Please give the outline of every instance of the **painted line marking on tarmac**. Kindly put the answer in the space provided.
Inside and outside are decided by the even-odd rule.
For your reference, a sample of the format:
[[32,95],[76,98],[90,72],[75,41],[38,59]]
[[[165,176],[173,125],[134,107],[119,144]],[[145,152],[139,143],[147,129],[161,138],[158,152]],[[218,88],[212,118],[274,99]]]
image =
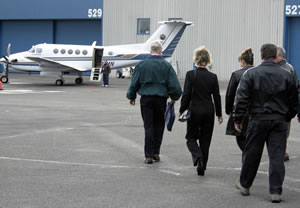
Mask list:
[[[102,168],[119,169],[146,169],[146,167],[135,167],[116,165],[96,164],[90,163],[86,163],[68,162],[64,162],[47,160],[29,159],[20,158],[0,157],[0,160],[23,161],[28,162],[47,163],[47,164],[62,165],[67,165],[82,166],[86,166]],[[164,169],[162,169],[158,171],[165,173],[177,176],[178,176],[182,175],[180,173]],[[295,187],[293,187],[289,186],[285,184],[282,186],[292,191],[299,192],[300,194],[300,189]],[[208,168],[214,169],[233,170],[240,170],[240,168],[228,168],[214,167],[210,167]],[[285,177],[287,181],[288,180],[292,182],[299,182],[300,180],[298,179],[294,179],[289,177]],[[268,175],[268,172],[260,171],[257,172],[259,173],[267,175]]]
[[57,132],[69,130],[73,130],[75,128],[69,127],[65,128],[57,128],[42,130],[35,131],[25,132],[21,134],[19,134],[7,136],[0,137],[0,139],[6,139],[19,137],[26,136],[34,134],[39,134],[51,132]]
[[2,90],[1,92],[0,90],[0,94],[11,94],[15,95],[22,94],[34,94],[49,93],[56,93],[65,92],[63,91],[44,91],[28,90]]
[[[269,164],[269,160],[268,160],[264,162],[259,163],[261,164],[259,165],[265,165]],[[298,156],[291,156],[290,159],[294,159],[298,158]]]
[[293,191],[298,192],[300,193],[300,189],[295,187],[287,186],[289,185],[284,184],[283,187]]
[[85,166],[90,166],[102,168],[114,168],[129,169],[133,168],[138,169],[145,169],[145,167],[134,167],[118,165],[111,165],[101,164],[87,163],[69,162],[54,161],[48,160],[30,159],[18,158],[4,157],[0,157],[1,160],[5,160],[20,161],[30,162],[45,163],[57,165],[68,165]]
[[180,173],[169,170],[168,170],[163,169],[159,171],[161,172],[173,175],[178,176],[182,175]]
[[[90,163],[84,163],[72,162],[68,162],[54,161],[48,160],[30,159],[18,158],[4,157],[0,157],[0,160],[20,161],[30,162],[43,163],[58,165],[65,165],[84,166],[88,166],[101,168],[120,169],[146,169],[146,167],[136,167],[117,165],[98,164]],[[182,174],[169,170],[163,169],[158,171],[176,176],[180,176]]]

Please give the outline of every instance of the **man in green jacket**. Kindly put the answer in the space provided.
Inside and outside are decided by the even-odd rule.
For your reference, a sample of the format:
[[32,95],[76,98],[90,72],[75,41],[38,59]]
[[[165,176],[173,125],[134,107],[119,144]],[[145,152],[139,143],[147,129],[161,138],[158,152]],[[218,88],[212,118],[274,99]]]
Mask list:
[[145,164],[151,164],[155,161],[160,161],[160,147],[162,142],[165,122],[164,121],[164,113],[166,109],[166,103],[169,96],[173,103],[180,98],[182,91],[181,87],[173,67],[161,57],[162,51],[162,44],[158,41],[154,41],[151,45],[151,56],[147,59],[141,62],[136,66],[132,75],[131,82],[127,93],[127,97],[130,101],[130,105],[135,105],[136,93],[138,93],[141,97],[140,102],[142,118],[143,118],[145,134],[145,146],[144,150],[145,154]]

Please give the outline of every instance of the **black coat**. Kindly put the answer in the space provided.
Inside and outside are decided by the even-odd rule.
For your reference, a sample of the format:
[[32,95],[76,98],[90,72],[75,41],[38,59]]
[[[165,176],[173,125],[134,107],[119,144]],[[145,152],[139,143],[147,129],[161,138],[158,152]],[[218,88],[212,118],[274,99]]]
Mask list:
[[234,112],[235,122],[239,123],[247,111],[252,119],[269,120],[283,120],[290,121],[296,114],[298,101],[297,100],[297,90],[295,80],[291,73],[281,67],[277,64],[270,60],[266,60],[259,65],[248,70],[242,76],[238,90],[237,90],[234,107]]
[[243,127],[242,132],[235,131],[234,124],[232,113],[234,105],[234,101],[237,89],[241,78],[244,72],[254,66],[245,66],[243,68],[233,72],[230,79],[227,89],[225,99],[225,111],[228,116],[229,114],[229,119],[227,125],[226,131],[226,135],[245,136],[246,136],[246,132],[248,124],[248,115],[246,115],[243,119]]
[[[213,116],[216,111],[216,116],[221,117],[222,115],[221,103],[221,99],[219,91],[219,87],[217,75],[209,71],[205,68],[198,68],[195,70],[191,70],[187,72],[184,86],[184,90],[181,101],[181,106],[179,112],[182,113],[189,108],[192,112],[192,121],[194,116],[195,115],[199,116],[195,119],[206,119],[206,116]],[[214,101],[212,101],[212,96]]]

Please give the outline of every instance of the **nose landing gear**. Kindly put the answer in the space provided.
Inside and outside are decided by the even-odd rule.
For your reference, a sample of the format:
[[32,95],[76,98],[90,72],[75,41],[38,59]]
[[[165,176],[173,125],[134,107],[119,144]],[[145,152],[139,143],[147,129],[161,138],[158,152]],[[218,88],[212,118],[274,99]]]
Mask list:
[[82,84],[83,80],[82,77],[79,77],[75,79],[75,83],[78,85]]

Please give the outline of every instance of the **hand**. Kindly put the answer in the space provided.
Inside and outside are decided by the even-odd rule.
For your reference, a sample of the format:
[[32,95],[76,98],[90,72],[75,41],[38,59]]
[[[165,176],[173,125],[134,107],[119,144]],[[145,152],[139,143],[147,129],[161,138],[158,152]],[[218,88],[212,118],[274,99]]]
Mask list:
[[131,106],[132,104],[134,107],[135,104],[135,100],[130,100],[129,104],[130,103]]
[[179,112],[179,117],[183,114]]
[[297,117],[299,124],[300,122],[300,117]]
[[239,132],[243,131],[242,130],[242,123],[239,124],[235,123],[234,124],[235,130]]
[[171,100],[171,102],[173,105],[177,102],[175,100]]
[[223,117],[221,116],[222,117],[218,117],[218,121],[220,125],[223,121]]

